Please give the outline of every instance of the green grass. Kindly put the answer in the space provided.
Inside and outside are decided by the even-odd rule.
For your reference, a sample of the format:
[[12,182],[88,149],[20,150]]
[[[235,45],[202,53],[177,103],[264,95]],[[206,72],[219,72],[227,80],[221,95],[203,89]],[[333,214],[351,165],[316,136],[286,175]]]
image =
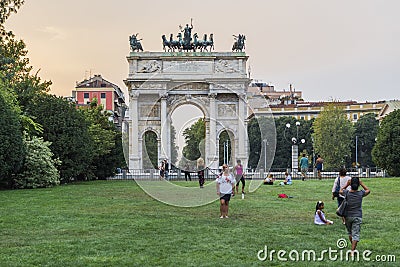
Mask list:
[[[359,251],[372,250],[371,260],[377,255],[396,255],[396,263],[359,262],[353,263],[330,261],[326,254],[324,262],[307,262],[279,261],[275,252],[274,260],[258,261],[257,252],[267,246],[269,250],[296,250],[300,253],[305,250],[315,250],[318,256],[325,249],[338,249],[336,243],[339,238],[347,238],[346,231],[335,214],[336,202],[330,199],[333,180],[294,181],[293,186],[261,186],[256,192],[246,194],[244,201],[237,195],[230,203],[230,219],[219,219],[219,205],[217,201],[204,206],[193,208],[178,208],[161,203],[146,195],[134,181],[101,181],[80,183],[48,189],[1,191],[0,220],[0,266],[295,266],[338,266],[348,264],[355,266],[398,266],[400,254],[399,216],[400,204],[400,179],[363,179],[373,192],[363,202],[364,215],[360,242],[358,246]],[[325,201],[325,215],[335,223],[330,226],[317,226],[312,223],[317,200]],[[277,199],[277,193],[286,193],[294,198]],[[194,180],[190,185],[198,186]]]

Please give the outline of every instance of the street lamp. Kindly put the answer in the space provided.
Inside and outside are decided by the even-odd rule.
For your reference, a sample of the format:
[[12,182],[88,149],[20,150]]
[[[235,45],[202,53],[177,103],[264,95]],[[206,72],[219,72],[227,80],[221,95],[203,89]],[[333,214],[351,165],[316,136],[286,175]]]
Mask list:
[[227,141],[224,141],[224,164],[228,164],[229,158],[229,140],[225,140]]
[[356,134],[355,143],[355,166],[357,170],[358,167],[358,137]]
[[268,140],[266,139],[263,140],[264,150],[264,170],[267,171],[267,150]]
[[[292,149],[292,172],[298,169],[298,142],[299,138],[298,135],[300,124],[299,120],[298,122],[297,120],[295,124],[296,126],[296,137],[292,137],[291,139]],[[290,123],[287,123],[286,126],[285,131],[291,127]],[[304,144],[305,143],[305,139],[303,137],[300,141],[300,143]],[[286,135],[284,132],[284,136],[286,140]]]

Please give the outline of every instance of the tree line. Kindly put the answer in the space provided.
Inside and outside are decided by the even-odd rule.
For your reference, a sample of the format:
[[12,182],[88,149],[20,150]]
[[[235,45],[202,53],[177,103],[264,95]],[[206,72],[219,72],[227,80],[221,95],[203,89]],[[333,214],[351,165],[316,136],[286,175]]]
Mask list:
[[0,156],[0,188],[30,188],[47,187],[79,180],[104,179],[114,174],[117,167],[125,167],[125,162],[122,150],[121,134],[109,119],[111,115],[94,99],[87,109],[77,109],[75,104],[54,95],[49,94],[51,81],[42,81],[37,72],[32,74],[33,67],[29,65],[28,51],[24,42],[17,39],[13,33],[4,29],[4,23],[9,16],[17,11],[24,1],[12,0],[5,0],[0,6]]
[[[400,110],[396,110],[385,117],[380,125],[374,113],[368,113],[360,117],[358,121],[354,123],[350,122],[342,108],[337,106],[332,102],[325,107],[318,117],[310,120],[298,119],[291,117],[281,117],[277,118],[267,117],[253,117],[248,123],[247,131],[249,143],[249,152],[248,167],[254,169],[264,168],[265,160],[269,162],[272,169],[281,169],[290,168],[292,158],[291,154],[292,138],[295,137],[299,150],[299,159],[304,152],[309,159],[310,167],[314,162],[315,155],[321,155],[324,159],[324,170],[336,171],[343,167],[349,168],[360,167],[380,167],[388,171],[388,175],[400,176]],[[186,158],[194,159],[201,154],[197,145],[199,141],[204,139],[204,127],[200,127],[204,122],[200,120],[184,132],[186,145],[183,150]],[[229,139],[228,135],[220,136],[220,158],[221,160],[222,146],[221,140]],[[304,138],[304,143],[300,141]]]

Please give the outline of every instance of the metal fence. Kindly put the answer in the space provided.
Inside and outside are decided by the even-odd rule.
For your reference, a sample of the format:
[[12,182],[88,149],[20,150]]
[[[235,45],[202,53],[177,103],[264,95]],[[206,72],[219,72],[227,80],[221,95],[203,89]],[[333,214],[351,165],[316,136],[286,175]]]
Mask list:
[[[122,170],[122,172],[117,174],[113,177],[107,178],[110,180],[161,180],[159,169],[144,169],[142,170]],[[273,174],[273,177],[279,180],[285,178],[285,173],[286,171],[290,173],[290,169],[271,169],[266,173],[262,168],[257,170],[246,170],[245,175],[246,179],[257,179],[255,180],[265,179],[268,174]],[[352,169],[347,169],[347,175],[354,177],[366,178],[383,177],[387,177],[386,171],[379,168],[354,168]],[[173,181],[185,180],[185,175],[183,171],[184,170],[176,169],[168,172],[168,174],[165,179]],[[221,173],[221,169],[213,169],[207,168],[204,170],[205,180],[214,180],[219,173]],[[321,172],[322,179],[332,179],[338,177],[338,171],[334,171],[330,172],[326,171]],[[307,173],[307,179],[319,179],[315,169],[310,169]],[[300,170],[291,172],[292,179],[297,180],[302,179]],[[198,177],[197,172],[191,171],[190,173],[191,179],[196,180]]]

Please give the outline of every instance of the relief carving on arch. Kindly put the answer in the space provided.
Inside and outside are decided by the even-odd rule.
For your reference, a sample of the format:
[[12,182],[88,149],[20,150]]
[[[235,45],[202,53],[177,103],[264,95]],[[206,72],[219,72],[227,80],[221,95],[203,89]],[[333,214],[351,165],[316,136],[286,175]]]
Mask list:
[[144,60],[140,62],[139,61],[137,73],[153,73],[161,70],[161,64],[159,61],[155,60]]
[[215,72],[228,73],[239,72],[239,66],[237,61],[234,61],[230,60],[230,61],[222,59],[219,59],[219,60],[215,62]]
[[157,103],[156,105],[150,104],[151,105],[142,104],[140,107],[140,117],[150,117],[159,118],[160,116],[160,107]]
[[170,90],[209,90],[210,87],[208,83],[197,83],[193,82],[191,83],[185,83],[177,85],[176,84],[172,85],[171,86]]
[[237,116],[236,107],[236,105],[234,104],[218,104],[218,116],[221,117],[233,117]]

